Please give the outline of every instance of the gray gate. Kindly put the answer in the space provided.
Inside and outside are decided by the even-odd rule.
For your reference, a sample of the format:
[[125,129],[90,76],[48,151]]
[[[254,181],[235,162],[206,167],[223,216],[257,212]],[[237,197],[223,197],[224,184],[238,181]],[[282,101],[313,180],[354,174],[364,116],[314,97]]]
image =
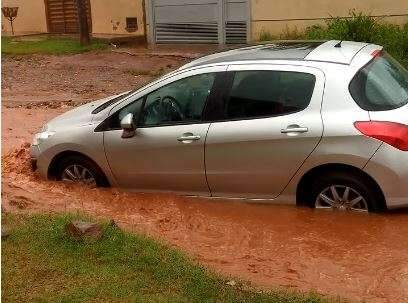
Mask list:
[[246,0],[227,0],[224,4],[224,23],[225,27],[224,31],[225,35],[225,42],[230,44],[233,43],[246,43],[247,39],[247,27],[249,15],[249,8]]
[[157,43],[245,43],[247,39],[248,7],[247,0],[150,0],[149,7],[151,31],[151,41]]

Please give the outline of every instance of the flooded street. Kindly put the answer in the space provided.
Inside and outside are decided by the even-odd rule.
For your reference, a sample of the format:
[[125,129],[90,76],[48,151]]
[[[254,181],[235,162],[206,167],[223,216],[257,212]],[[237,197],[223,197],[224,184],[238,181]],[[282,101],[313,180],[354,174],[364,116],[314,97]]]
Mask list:
[[[3,209],[11,211],[34,212],[83,212],[105,219],[112,218],[122,226],[132,231],[143,232],[160,238],[170,244],[181,248],[200,262],[222,273],[248,280],[261,287],[287,287],[305,291],[314,290],[322,294],[339,295],[347,298],[372,302],[408,302],[408,210],[379,215],[352,214],[337,212],[314,211],[310,209],[285,206],[250,204],[241,202],[180,197],[168,194],[144,194],[126,193],[116,189],[94,189],[41,180],[29,170],[29,144],[15,146],[20,143],[7,137],[12,133],[5,131],[3,145],[7,151],[3,157],[3,177],[2,181]],[[19,115],[26,115],[26,125],[34,126],[31,117],[41,120],[44,116],[34,113],[29,116],[19,109],[4,109],[3,114],[3,123],[8,124],[10,119],[19,119]],[[21,140],[28,139],[30,132],[18,133]]]
[[[243,202],[180,197],[170,194],[148,194],[126,193],[116,189],[94,189],[43,180],[30,171],[29,146],[32,136],[46,121],[71,107],[8,108],[2,107],[2,210],[16,212],[83,212],[99,218],[114,219],[120,226],[130,230],[149,234],[183,250],[202,264],[224,274],[250,281],[256,286],[268,288],[282,287],[305,291],[316,291],[322,294],[342,297],[360,301],[383,303],[387,302],[398,303],[408,302],[408,210],[375,215],[330,212],[285,206],[252,204]],[[8,103],[23,102],[25,97],[13,97],[13,88],[4,92]],[[17,96],[28,96],[29,88],[19,87]]]

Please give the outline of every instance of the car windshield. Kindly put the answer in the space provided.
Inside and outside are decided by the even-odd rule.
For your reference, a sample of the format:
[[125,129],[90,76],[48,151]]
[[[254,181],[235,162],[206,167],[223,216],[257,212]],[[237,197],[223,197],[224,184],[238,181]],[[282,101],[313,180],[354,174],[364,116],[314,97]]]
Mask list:
[[131,92],[124,93],[118,96],[111,99],[95,108],[92,112],[92,114],[96,114],[102,111],[112,105],[122,100],[133,93],[133,91],[129,91]]
[[380,111],[396,109],[405,105],[408,103],[408,71],[399,63],[386,52],[381,52],[367,65],[357,73],[350,84],[350,93],[361,108],[370,111]]
[[[122,94],[102,104],[96,108],[92,111],[92,114],[96,114],[102,111],[110,106],[123,100],[129,96],[146,87],[146,86],[141,88],[139,87],[138,87],[128,92]],[[159,77],[153,81],[149,84],[147,86],[154,84],[157,81],[166,76],[170,76],[176,72],[173,72],[166,75],[162,77]]]

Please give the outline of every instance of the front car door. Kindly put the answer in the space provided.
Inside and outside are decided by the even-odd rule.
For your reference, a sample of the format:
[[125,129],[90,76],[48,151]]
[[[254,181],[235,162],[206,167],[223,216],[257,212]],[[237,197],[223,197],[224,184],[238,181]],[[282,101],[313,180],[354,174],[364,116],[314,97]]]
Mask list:
[[[204,121],[203,116],[204,109],[208,100],[211,96],[212,88],[217,78],[227,67],[219,67],[199,69],[174,76],[161,82],[159,86],[151,89],[142,96],[136,96],[135,100],[124,106],[112,110],[111,125],[104,133],[104,140],[105,152],[112,171],[119,186],[126,188],[144,191],[173,191],[186,194],[209,195],[205,174],[204,157],[204,144],[210,123]],[[122,131],[119,126],[120,119],[130,112],[137,118],[137,128],[134,136],[130,138],[122,138]]]
[[320,70],[308,67],[277,65],[232,65],[227,69],[231,80],[229,91],[221,107],[223,112],[219,121],[212,123],[209,129],[206,142],[206,170],[208,183],[213,196],[225,197],[275,199],[280,194],[302,164],[316,147],[322,137],[323,127],[320,112],[324,87],[324,75]]

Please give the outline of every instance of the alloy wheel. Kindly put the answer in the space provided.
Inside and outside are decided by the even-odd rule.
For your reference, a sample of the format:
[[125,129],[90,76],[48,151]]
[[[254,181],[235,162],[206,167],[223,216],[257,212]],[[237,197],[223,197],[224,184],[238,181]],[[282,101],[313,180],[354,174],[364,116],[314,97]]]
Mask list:
[[319,209],[336,209],[344,211],[368,212],[368,204],[364,197],[356,190],[351,187],[343,185],[333,185],[324,189],[317,197],[315,203],[315,207]]
[[83,166],[78,164],[73,164],[65,168],[62,174],[61,180],[63,181],[76,182],[85,184],[89,186],[94,187],[96,186],[96,180],[92,173],[91,174],[90,170]]

